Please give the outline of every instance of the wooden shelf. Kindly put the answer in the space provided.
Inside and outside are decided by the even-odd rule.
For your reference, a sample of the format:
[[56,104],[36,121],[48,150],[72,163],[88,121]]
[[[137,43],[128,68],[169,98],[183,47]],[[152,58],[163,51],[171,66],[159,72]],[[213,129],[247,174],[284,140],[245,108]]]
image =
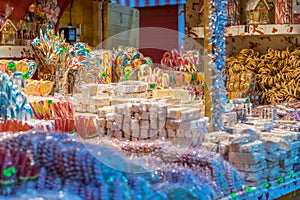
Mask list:
[[[267,24],[265,25],[246,25],[228,26],[226,29],[226,37],[247,36],[254,36],[273,35],[300,35],[300,24],[281,24],[283,25],[275,24]],[[193,38],[204,38],[204,27],[194,27],[189,31],[188,35]]]
[[0,58],[3,59],[18,59],[27,58],[29,59],[34,58],[34,53],[31,46],[17,46],[5,45],[1,45],[0,48]]

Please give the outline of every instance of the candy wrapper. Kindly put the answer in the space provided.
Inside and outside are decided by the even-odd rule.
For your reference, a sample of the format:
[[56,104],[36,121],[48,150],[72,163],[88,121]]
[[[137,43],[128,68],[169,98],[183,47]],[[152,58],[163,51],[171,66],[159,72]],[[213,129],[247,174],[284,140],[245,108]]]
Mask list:
[[[75,130],[74,121],[74,110],[70,100],[68,97],[60,97],[62,96],[54,97],[42,97],[30,96],[29,99],[29,103],[33,111],[33,113],[34,119],[43,120],[52,120],[54,123],[54,128],[55,130],[64,131],[68,131]],[[53,129],[51,124],[49,129]]]

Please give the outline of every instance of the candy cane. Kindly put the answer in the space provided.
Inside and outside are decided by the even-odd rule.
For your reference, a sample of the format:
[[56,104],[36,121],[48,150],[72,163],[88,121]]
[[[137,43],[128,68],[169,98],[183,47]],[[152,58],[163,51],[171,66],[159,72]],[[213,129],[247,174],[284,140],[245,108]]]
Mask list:
[[151,81],[152,72],[152,68],[146,64],[144,64],[140,66],[138,73],[138,79],[140,80]]

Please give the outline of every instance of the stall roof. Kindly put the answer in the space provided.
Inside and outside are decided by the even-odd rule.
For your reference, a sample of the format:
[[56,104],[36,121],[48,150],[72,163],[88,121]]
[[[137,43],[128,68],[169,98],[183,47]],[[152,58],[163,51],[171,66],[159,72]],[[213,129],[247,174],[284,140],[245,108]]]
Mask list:
[[185,4],[186,2],[186,0],[113,0],[110,2],[130,7],[143,7],[160,6],[170,5]]

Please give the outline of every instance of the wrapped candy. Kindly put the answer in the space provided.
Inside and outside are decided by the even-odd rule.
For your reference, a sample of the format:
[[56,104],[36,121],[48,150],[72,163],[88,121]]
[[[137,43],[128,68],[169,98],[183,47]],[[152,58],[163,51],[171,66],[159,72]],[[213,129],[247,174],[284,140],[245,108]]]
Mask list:
[[144,55],[139,52],[136,48],[132,47],[118,47],[120,48],[114,50],[114,54],[115,64],[119,70],[120,70],[123,77],[122,78],[122,79],[127,80],[131,77],[131,73],[135,70],[134,69],[139,67],[143,64],[147,64],[151,66],[152,66],[152,62],[150,58],[145,58]]
[[23,59],[21,60],[0,60],[0,71],[8,73],[10,76],[15,72],[19,72],[23,74],[27,74],[28,76],[28,78],[32,78],[36,70],[37,66],[34,60]]
[[170,70],[182,71],[189,72],[196,72],[197,70],[197,66],[201,65],[200,64],[200,55],[199,51],[194,50],[192,51],[187,51],[183,52],[183,47],[182,45],[179,53],[176,49],[172,49],[170,52],[166,52],[163,54],[163,58],[161,60],[161,65],[166,68]]
[[0,101],[1,113],[2,118],[5,122],[8,119],[14,119],[19,120],[25,123],[26,120],[30,120],[32,116],[32,111],[27,101],[27,99],[25,95],[20,91],[18,89],[17,85],[13,84],[13,80],[9,78],[7,74],[0,72],[0,89],[1,97],[2,97]]
[[[173,180],[173,187],[163,183],[163,179],[160,179],[158,175],[154,173],[135,174],[134,176],[106,166],[94,157],[84,148],[83,144],[75,141],[76,137],[63,134],[53,134],[49,135],[45,133],[36,132],[19,135],[12,137],[8,134],[5,139],[0,142],[0,146],[6,151],[15,151],[20,148],[30,156],[30,165],[21,165],[21,169],[29,175],[34,174],[28,172],[34,172],[33,168],[37,166],[39,173],[30,183],[26,178],[21,184],[14,184],[17,182],[12,182],[10,186],[0,188],[1,194],[5,194],[5,198],[13,197],[16,195],[25,194],[31,191],[31,196],[46,196],[49,191],[58,193],[60,191],[65,194],[90,200],[95,199],[140,199],[144,198],[148,199],[154,196],[158,199],[164,199],[173,193],[175,184],[186,183],[186,185],[175,185],[187,194],[200,198],[204,196],[211,200],[215,196],[211,186],[204,181],[200,181],[191,173],[187,171],[174,168],[175,172],[170,172],[178,177],[178,181]],[[114,154],[114,162],[118,162],[119,165],[123,165],[127,162],[115,152],[105,147],[100,148],[105,152],[110,152],[109,155]],[[2,165],[7,168],[7,175],[11,175],[11,180],[15,181],[18,174],[16,168],[10,168],[10,165]],[[17,162],[19,157],[11,156],[11,163],[23,163]],[[192,188],[188,189],[191,182],[197,189]],[[168,169],[163,172],[169,174]],[[10,163],[7,158],[4,162]],[[188,173],[190,176],[183,176]],[[100,150],[96,146],[96,150]]]

